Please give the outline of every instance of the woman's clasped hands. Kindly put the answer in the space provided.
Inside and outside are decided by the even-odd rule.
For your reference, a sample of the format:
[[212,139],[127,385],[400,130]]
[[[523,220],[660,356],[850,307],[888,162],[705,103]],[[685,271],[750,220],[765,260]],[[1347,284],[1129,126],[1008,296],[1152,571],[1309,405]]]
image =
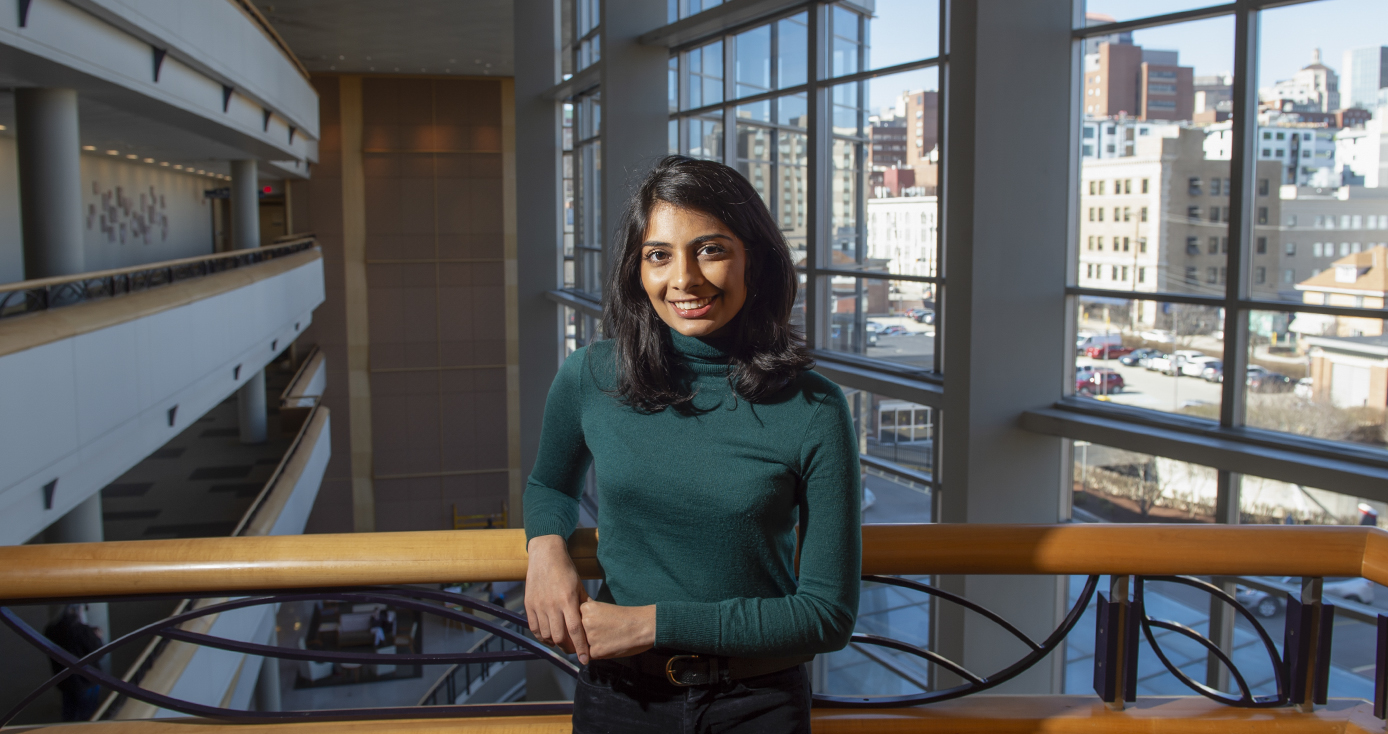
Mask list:
[[529,560],[526,581],[525,606],[531,632],[537,640],[578,655],[579,663],[586,665],[590,660],[630,656],[649,649],[655,644],[656,606],[626,607],[591,600],[585,592],[570,556],[564,538],[558,535],[545,535],[532,538],[527,545]]

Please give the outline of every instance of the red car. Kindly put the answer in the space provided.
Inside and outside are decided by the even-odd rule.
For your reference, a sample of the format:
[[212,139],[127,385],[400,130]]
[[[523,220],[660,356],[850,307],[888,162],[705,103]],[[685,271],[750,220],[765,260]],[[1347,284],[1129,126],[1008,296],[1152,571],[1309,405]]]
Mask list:
[[1077,369],[1075,377],[1076,381],[1076,394],[1085,395],[1105,395],[1122,391],[1125,386],[1122,376],[1110,368],[1098,367]]
[[1091,346],[1086,349],[1085,353],[1087,357],[1098,359],[1115,359],[1128,354],[1134,351],[1134,347],[1118,346]]

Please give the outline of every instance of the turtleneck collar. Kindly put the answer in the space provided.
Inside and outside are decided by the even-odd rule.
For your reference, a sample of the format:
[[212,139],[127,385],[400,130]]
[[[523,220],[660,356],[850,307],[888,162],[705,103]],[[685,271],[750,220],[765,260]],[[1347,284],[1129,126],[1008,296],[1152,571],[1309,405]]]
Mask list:
[[724,337],[711,337],[703,338],[686,336],[667,326],[673,347],[683,360],[692,368],[701,373],[700,367],[706,365],[720,369],[726,368],[730,358],[728,339]]

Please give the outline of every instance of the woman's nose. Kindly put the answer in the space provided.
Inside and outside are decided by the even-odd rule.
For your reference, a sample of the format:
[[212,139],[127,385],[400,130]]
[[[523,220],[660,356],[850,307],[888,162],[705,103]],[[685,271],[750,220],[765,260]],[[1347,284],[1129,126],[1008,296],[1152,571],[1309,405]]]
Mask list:
[[692,254],[682,253],[676,257],[674,278],[672,280],[672,285],[679,290],[687,292],[692,288],[702,284],[704,280],[697,256]]

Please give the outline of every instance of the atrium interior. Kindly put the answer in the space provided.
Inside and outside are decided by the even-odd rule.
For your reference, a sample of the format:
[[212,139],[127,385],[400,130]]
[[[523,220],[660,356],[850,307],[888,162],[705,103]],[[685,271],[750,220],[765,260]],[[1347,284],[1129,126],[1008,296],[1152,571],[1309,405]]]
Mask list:
[[[788,0],[0,0],[0,660],[0,728],[82,722],[75,731],[245,722],[269,729],[430,720],[459,731],[509,716],[517,731],[568,723],[578,659],[536,642],[525,623],[524,488],[539,453],[546,399],[566,357],[604,338],[604,287],[623,247],[618,228],[633,187],[667,154],[718,161],[738,170],[761,197],[789,246],[799,284],[791,318],[821,373],[847,398],[862,471],[863,579],[854,641],[808,664],[818,731],[934,731],[1026,720],[1038,731],[1186,731],[1195,719],[1299,731],[1383,731],[1388,715],[1388,240],[1388,5],[1378,0]],[[602,486],[589,471],[569,552],[596,596]]]

